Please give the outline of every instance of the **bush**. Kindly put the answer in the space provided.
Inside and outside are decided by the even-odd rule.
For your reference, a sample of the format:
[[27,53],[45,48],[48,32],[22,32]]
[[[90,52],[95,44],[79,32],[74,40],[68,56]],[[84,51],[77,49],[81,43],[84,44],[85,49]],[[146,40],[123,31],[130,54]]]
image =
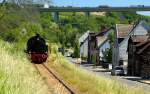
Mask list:
[[76,44],[74,50],[74,57],[79,58],[80,56],[80,51],[79,46],[79,42],[78,41],[74,44]]
[[17,35],[16,32],[9,31],[7,32],[0,32],[0,36],[3,40],[11,43],[14,42],[18,42],[19,38],[19,37],[15,35]]

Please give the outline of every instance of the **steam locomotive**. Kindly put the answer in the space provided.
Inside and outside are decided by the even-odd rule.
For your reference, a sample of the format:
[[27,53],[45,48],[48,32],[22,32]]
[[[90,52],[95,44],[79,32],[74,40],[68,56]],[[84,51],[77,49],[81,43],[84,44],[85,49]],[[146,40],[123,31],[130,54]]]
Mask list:
[[45,62],[47,60],[48,56],[48,46],[47,46],[45,41],[39,34],[35,34],[37,35],[32,37],[28,40],[27,44],[27,48],[26,53],[27,53],[29,58],[31,61],[31,62],[40,64],[41,63]]

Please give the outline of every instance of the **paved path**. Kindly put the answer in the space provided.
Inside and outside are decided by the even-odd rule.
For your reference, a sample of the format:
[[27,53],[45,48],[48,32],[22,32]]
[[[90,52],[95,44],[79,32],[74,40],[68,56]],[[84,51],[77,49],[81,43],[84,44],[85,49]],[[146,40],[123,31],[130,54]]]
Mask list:
[[[133,77],[125,76],[115,76],[115,80],[116,79],[120,81],[120,82],[125,84],[129,86],[132,86],[138,88],[136,87],[140,87],[149,92],[150,92],[150,85],[139,82],[137,81],[141,78],[137,77]],[[107,71],[100,66],[99,66],[96,68],[94,68],[94,67],[90,65],[84,64],[85,65],[80,65],[80,67],[87,70],[88,71],[94,72],[95,74],[101,76],[106,77],[111,79],[114,78],[114,76],[111,76],[111,73]]]
[[[110,75],[112,74],[108,71],[104,69],[100,66],[95,67],[93,66],[91,65],[93,64],[83,64],[81,65],[80,66],[80,67],[87,70],[88,71],[95,73],[97,75],[109,78],[111,79],[114,78],[118,80],[122,83],[127,84],[125,85],[136,87],[136,88],[139,87],[143,88],[144,90],[150,92],[150,85],[143,83],[137,81],[141,78],[137,77],[133,77],[125,76],[115,76],[115,77]],[[74,63],[76,59],[73,59],[69,57],[70,58],[66,58],[71,62]]]

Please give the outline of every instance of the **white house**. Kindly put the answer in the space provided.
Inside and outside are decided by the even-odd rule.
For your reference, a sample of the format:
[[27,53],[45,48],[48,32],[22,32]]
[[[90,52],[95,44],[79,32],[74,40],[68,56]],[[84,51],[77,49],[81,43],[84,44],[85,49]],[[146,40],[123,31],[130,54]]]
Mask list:
[[80,57],[88,57],[88,38],[90,31],[88,31],[82,35],[79,39],[80,49]]
[[108,39],[108,34],[112,32],[114,32],[113,28],[108,28],[110,29],[106,29],[106,30],[99,33],[97,35],[96,40],[97,38],[97,43],[99,51],[99,56],[100,60],[102,60],[103,54],[102,52],[106,50],[106,49],[111,47],[110,46]]
[[100,60],[102,60],[103,55],[103,51],[104,51],[108,48],[110,48],[110,46],[108,38],[109,33],[115,33],[116,34],[117,42],[118,45],[123,41],[128,34],[130,31],[131,33],[132,28],[133,30],[133,25],[131,24],[132,25],[128,24],[116,24],[116,28],[111,27],[111,28],[103,32],[101,32],[101,35],[103,35],[98,37],[99,39],[98,38],[99,50]]

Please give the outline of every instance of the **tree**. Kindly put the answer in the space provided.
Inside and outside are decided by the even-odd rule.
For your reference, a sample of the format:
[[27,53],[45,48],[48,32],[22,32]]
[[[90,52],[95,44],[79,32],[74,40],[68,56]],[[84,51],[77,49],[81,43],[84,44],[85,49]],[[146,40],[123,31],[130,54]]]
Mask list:
[[33,2],[33,0],[5,0],[9,3],[15,4],[19,6],[26,4],[32,4]]
[[107,16],[117,19],[119,19],[118,13],[116,12],[107,12],[106,15]]
[[104,49],[106,50],[102,52],[103,54],[104,61],[105,59],[107,62],[111,62],[112,60],[112,52],[114,40],[114,33],[112,32],[111,31],[108,35],[108,39],[110,46],[110,48]]
[[81,57],[80,56],[80,52],[79,54],[80,50],[79,47],[79,43],[76,39],[74,51],[74,56],[77,58]]
[[136,12],[124,12],[122,13],[128,22],[129,23],[134,23],[132,22],[136,21],[141,17],[143,16],[138,16]]
[[6,7],[5,4],[6,0],[3,0],[1,4],[0,5],[0,21],[4,16],[6,11]]

